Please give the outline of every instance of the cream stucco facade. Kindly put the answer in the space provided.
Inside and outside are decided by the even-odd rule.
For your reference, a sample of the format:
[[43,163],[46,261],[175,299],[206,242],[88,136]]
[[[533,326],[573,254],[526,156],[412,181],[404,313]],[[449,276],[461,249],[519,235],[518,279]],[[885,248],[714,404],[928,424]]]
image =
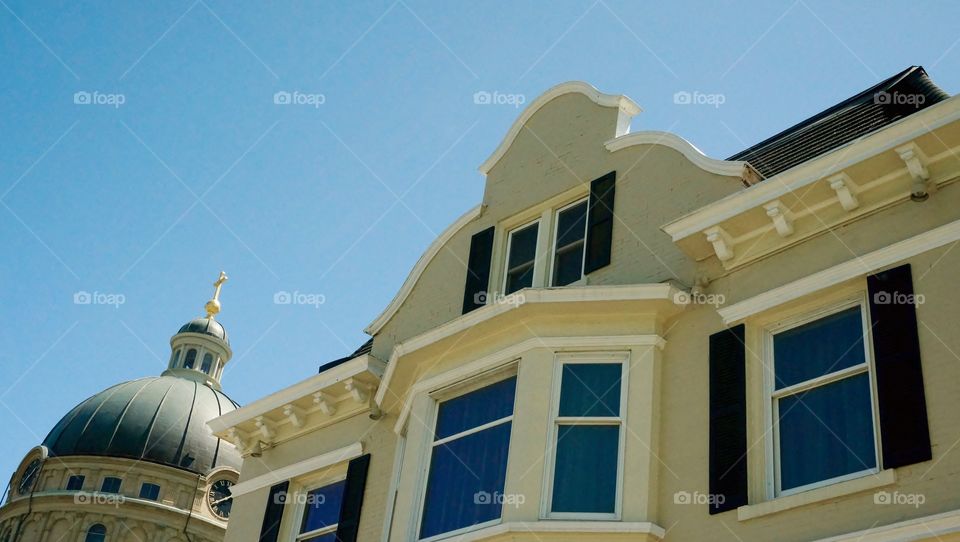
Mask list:
[[[956,416],[960,386],[960,295],[952,283],[960,262],[960,153],[960,101],[952,97],[763,180],[749,162],[710,159],[677,135],[627,131],[639,108],[625,96],[606,95],[580,82],[555,87],[529,105],[481,170],[487,178],[483,201],[439,237],[417,264],[395,298],[367,330],[374,338],[370,350],[209,423],[215,433],[234,442],[245,453],[226,541],[300,540],[309,490],[347,477],[350,462],[369,456],[354,539],[369,542],[432,540],[598,541],[635,540],[960,540],[960,424]],[[806,383],[807,391],[859,375],[868,383],[870,439],[864,444],[877,455],[859,470],[788,489],[786,455],[770,410],[782,391],[772,380],[774,334],[851,308],[864,318],[864,362]],[[500,509],[494,518],[429,536],[424,521],[431,464],[439,452],[438,405],[514,376],[515,382]],[[892,431],[881,436],[879,406],[891,393],[878,391],[880,349],[869,319],[881,310],[871,300],[872,275],[910,265],[922,370],[923,393],[931,458],[892,468]],[[620,364],[617,415],[569,422],[619,428],[610,479],[611,505],[601,513],[557,512],[558,433],[565,422],[557,411],[566,365],[586,362]],[[742,395],[744,433],[743,504],[710,514],[711,484],[714,443],[711,335],[743,325]],[[560,288],[552,285],[559,210],[592,198],[591,181],[616,171],[609,263]],[[463,315],[464,285],[474,235],[493,227],[484,305]],[[537,222],[536,253],[527,287],[504,296],[512,231]],[[287,484],[287,504],[270,507],[276,485]],[[910,199],[920,189],[929,195],[923,202]]]

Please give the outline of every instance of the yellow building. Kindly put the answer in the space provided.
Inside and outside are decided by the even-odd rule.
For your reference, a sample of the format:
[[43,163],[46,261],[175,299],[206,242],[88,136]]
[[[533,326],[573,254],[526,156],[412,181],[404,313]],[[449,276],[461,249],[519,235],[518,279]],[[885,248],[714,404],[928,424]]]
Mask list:
[[960,294],[953,284],[960,258],[960,146],[960,102],[935,86],[922,68],[913,67],[726,160],[712,159],[674,133],[628,131],[639,107],[626,96],[604,94],[581,82],[562,83],[530,102],[481,169],[486,179],[483,200],[444,231],[427,249],[387,308],[365,329],[373,340],[351,355],[321,367],[320,373],[209,422],[214,433],[235,443],[244,456],[227,542],[598,541],[751,541],[960,540],[960,318]]
[[184,324],[171,339],[171,359],[162,375],[118,384],[86,399],[62,418],[41,444],[28,452],[11,479],[5,504],[0,508],[0,542],[222,542],[233,502],[229,490],[238,479],[241,456],[232,444],[214,436],[205,422],[233,411],[238,406],[221,391],[220,377],[232,354],[226,330],[214,317],[220,311],[219,293],[226,276],[221,272],[213,298],[206,305],[207,315]]

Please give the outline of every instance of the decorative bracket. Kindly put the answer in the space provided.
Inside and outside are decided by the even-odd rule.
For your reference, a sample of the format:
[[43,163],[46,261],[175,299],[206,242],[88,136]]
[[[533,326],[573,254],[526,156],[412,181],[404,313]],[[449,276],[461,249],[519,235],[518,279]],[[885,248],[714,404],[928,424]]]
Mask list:
[[828,178],[829,185],[836,193],[842,207],[847,211],[851,211],[855,209],[860,205],[857,197],[858,187],[846,173],[839,173]]
[[352,398],[358,403],[366,403],[369,397],[370,390],[369,386],[352,378],[345,381],[346,390],[350,393]]
[[232,427],[227,430],[227,432],[229,439],[243,455],[248,448],[246,440],[240,431],[236,427]]
[[707,241],[711,243],[718,258],[722,261],[728,261],[734,257],[733,246],[733,241],[729,234],[720,226],[713,226],[703,232],[706,237]]
[[336,411],[335,403],[332,397],[323,392],[317,392],[313,394],[313,401],[325,415],[332,416]]
[[933,183],[929,183],[930,177],[929,171],[927,167],[928,159],[925,153],[914,143],[912,142],[895,149],[899,156],[904,162],[913,180],[911,191],[912,196],[925,198],[927,194],[935,191],[937,186]]
[[276,434],[273,426],[273,422],[263,416],[257,416],[254,420],[256,426],[266,441],[271,443],[274,439]]
[[305,412],[300,408],[292,404],[288,404],[283,407],[283,414],[295,428],[302,428],[305,420]]
[[782,237],[786,237],[793,234],[794,230],[793,221],[792,217],[789,212],[780,200],[775,200],[764,205],[767,216],[770,217],[777,232]]

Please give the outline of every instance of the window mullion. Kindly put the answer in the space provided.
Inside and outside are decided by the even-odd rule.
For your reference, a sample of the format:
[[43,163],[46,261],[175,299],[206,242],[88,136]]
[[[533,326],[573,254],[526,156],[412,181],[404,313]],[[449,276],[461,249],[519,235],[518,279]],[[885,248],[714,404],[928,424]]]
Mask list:
[[801,392],[825,385],[868,371],[868,365],[866,362],[802,382],[775,391],[770,395],[774,399],[779,399],[789,395],[794,395]]

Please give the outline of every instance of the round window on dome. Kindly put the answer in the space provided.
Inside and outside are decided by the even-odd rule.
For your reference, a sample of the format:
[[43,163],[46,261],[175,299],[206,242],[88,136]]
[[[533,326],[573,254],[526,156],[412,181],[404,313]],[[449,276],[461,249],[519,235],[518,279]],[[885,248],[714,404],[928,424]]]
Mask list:
[[187,351],[183,367],[189,369],[193,369],[195,365],[195,361],[197,356],[197,349],[192,348]]

